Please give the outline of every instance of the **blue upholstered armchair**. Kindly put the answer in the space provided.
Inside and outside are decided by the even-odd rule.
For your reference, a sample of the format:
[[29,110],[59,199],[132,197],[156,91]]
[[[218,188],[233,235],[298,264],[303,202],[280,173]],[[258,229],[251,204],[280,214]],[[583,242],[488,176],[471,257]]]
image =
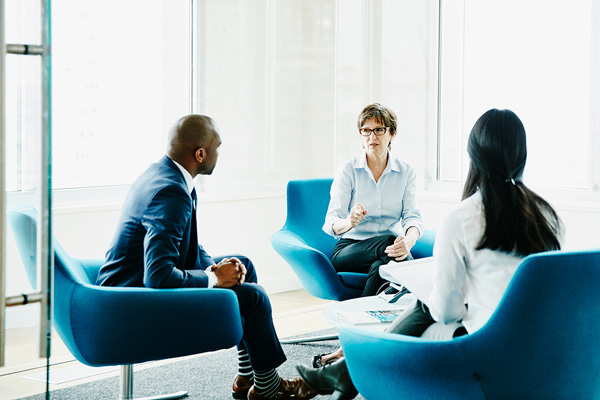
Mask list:
[[600,320],[600,250],[590,251],[542,253],[530,256],[523,260],[496,312],[484,327],[473,334],[446,341],[434,341],[400,335],[347,328],[340,329],[340,338],[346,357],[350,375],[360,393],[369,400],[388,399],[471,399],[503,400],[508,399],[600,399],[600,330],[597,326]]
[[[337,272],[329,260],[336,240],[322,230],[330,198],[330,191],[333,179],[329,178],[317,178],[315,179],[291,180],[287,187],[287,218],[283,228],[271,235],[271,244],[276,251],[292,268],[306,291],[313,296],[324,299],[341,301],[361,296],[367,278],[367,274],[347,272]],[[415,246],[410,250],[413,257],[418,258],[431,256],[435,237],[435,231],[426,230]],[[282,340],[281,343],[290,343],[305,342],[334,339],[338,335],[327,335],[307,338]]]
[[[316,297],[324,299],[341,301],[361,296],[367,278],[366,274],[346,272],[337,272],[329,260],[336,240],[322,231],[322,229],[330,198],[332,178],[320,178],[316,179],[292,180],[287,185],[287,219],[282,229],[274,233],[271,237],[271,244],[276,251],[293,269],[306,291]],[[431,256],[435,237],[435,231],[426,230],[415,246],[410,250],[413,257],[418,258]]]
[[[80,362],[92,366],[121,365],[121,399],[131,399],[133,388],[133,364],[206,352],[235,346],[242,338],[242,325],[237,298],[233,292],[220,289],[162,289],[103,287],[94,285],[98,271],[104,260],[81,260],[70,257],[54,239],[54,326],[68,349]],[[24,265],[35,264],[36,211],[32,208],[9,211],[9,219]],[[184,396],[188,392],[179,392],[175,395]],[[176,398],[171,394],[161,398]]]

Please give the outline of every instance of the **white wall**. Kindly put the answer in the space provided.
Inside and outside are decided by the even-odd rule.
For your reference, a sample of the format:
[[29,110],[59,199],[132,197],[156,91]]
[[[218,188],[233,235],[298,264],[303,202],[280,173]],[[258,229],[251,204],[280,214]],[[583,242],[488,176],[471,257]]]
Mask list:
[[[214,196],[200,199],[198,212],[199,240],[210,254],[215,256],[236,253],[248,256],[254,263],[258,273],[260,282],[270,294],[302,288],[299,282],[289,265],[272,249],[269,236],[283,226],[286,218],[286,199],[283,189],[278,193],[244,197],[230,198]],[[54,218],[55,235],[67,251],[75,256],[85,258],[102,258],[107,250],[115,228],[120,208],[115,206],[107,209],[60,209],[55,211]],[[553,204],[567,227],[565,250],[600,248],[600,241],[594,231],[600,224],[600,207],[592,205],[577,205],[564,202]],[[433,194],[425,192],[420,195],[420,205],[426,228],[437,230],[440,220],[459,200],[460,196]]]
[[[284,190],[278,193],[235,198],[217,197],[205,198],[200,194],[198,212],[199,240],[209,254],[216,256],[236,253],[248,256],[254,263],[258,273],[260,282],[270,294],[295,289],[302,287],[290,268],[275,252],[270,244],[270,235],[282,227],[286,217],[286,207]],[[68,253],[79,258],[103,258],[109,246],[115,230],[120,210],[119,204],[101,207],[90,207],[60,208],[54,210],[54,232],[57,239]]]
[[[227,198],[221,197],[201,198],[199,202],[199,239],[209,253],[214,256],[236,253],[244,254],[253,260],[259,277],[259,283],[271,294],[298,289],[302,287],[292,270],[270,245],[270,235],[283,226],[286,216],[286,201],[284,189],[268,195]],[[113,236],[120,210],[119,204],[97,207],[65,207],[54,209],[54,234],[63,247],[73,256],[83,258],[103,258]],[[576,204],[565,202],[552,203],[567,227],[565,250],[600,248],[600,243],[594,231],[600,225],[600,207],[596,204]],[[441,219],[449,209],[459,202],[460,195],[442,195],[423,191],[419,197],[425,228],[436,230]],[[10,229],[8,229],[7,248],[7,267],[8,296],[31,292]],[[7,309],[7,329],[36,324],[40,308],[35,304]]]
[[[544,197],[551,202],[551,203],[566,226],[565,244],[563,250],[573,251],[571,250],[596,249],[600,248],[600,241],[595,231],[600,225],[600,204],[576,204],[564,201],[560,202],[554,202],[546,196]],[[425,194],[420,196],[420,205],[424,221],[425,228],[437,230],[441,219],[454,205],[458,204],[461,195],[454,196]]]

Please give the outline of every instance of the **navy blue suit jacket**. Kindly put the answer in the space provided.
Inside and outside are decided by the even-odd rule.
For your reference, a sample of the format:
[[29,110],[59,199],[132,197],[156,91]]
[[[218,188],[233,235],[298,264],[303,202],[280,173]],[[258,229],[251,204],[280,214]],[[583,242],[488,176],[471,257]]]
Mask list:
[[[165,155],[160,161],[152,165],[134,182],[129,191],[123,207],[115,236],[106,257],[105,263],[100,270],[96,283],[105,286],[129,286],[157,288],[194,287],[208,287],[208,277],[203,270],[215,262],[198,243],[190,243],[192,208],[192,200],[184,176],[171,159]],[[196,247],[199,252],[194,265],[184,265],[188,251],[195,251]]]

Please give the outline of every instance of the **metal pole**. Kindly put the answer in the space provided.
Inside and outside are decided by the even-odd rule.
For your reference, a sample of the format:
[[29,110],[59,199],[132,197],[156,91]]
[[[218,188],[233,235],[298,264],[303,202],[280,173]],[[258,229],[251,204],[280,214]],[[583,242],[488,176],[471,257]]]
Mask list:
[[5,297],[5,307],[10,307],[23,305],[33,303],[41,302],[44,297],[43,293],[36,292],[38,293],[24,294],[12,296]]
[[41,231],[39,244],[41,265],[42,291],[44,295],[41,304],[41,331],[45,334],[40,336],[40,350],[45,349],[44,354],[46,358],[46,398],[49,399],[50,393],[49,383],[51,346],[51,335],[53,311],[53,268],[54,254],[52,246],[52,172],[51,168],[52,162],[51,152],[52,124],[52,103],[51,99],[52,93],[51,68],[51,0],[41,0],[42,22],[42,44],[44,51],[42,58],[42,115],[40,172],[41,176],[40,188],[41,201],[40,206],[40,221]]
[[197,26],[197,0],[190,0],[190,50],[190,66],[189,70],[190,92],[189,106],[190,114],[196,113],[196,101],[197,91],[196,87],[197,83],[197,73],[196,69],[198,52],[196,44]]
[[0,269],[0,367],[5,365],[5,355],[6,339],[5,330],[6,308],[5,298],[6,294],[6,274],[5,270],[6,264],[5,244],[6,232],[5,226],[6,205],[5,198],[6,194],[5,177],[6,166],[5,153],[5,73],[6,48],[4,32],[5,22],[4,16],[5,8],[5,4],[4,0],[0,0],[0,52],[1,56],[0,65],[0,172]]
[[437,181],[441,180],[441,173],[440,168],[441,162],[441,149],[439,144],[441,143],[441,118],[442,106],[441,102],[442,90],[442,27],[442,0],[438,0],[438,29],[437,46],[438,50],[437,57],[437,103],[436,126],[436,156],[435,179]]
[[43,55],[44,51],[43,46],[39,45],[15,44],[6,44],[6,51],[8,54],[31,55]]
[[133,399],[133,365],[130,364],[126,365],[120,365],[120,400],[129,400]]

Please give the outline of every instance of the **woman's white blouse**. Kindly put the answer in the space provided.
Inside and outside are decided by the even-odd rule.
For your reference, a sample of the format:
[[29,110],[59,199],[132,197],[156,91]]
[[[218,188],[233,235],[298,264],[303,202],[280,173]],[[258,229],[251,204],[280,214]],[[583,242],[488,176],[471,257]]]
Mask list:
[[[359,156],[355,157],[338,168],[332,184],[330,201],[323,229],[328,234],[337,238],[345,238],[359,240],[381,235],[404,235],[411,226],[416,227],[422,235],[423,229],[420,211],[416,201],[416,174],[411,166],[388,154],[388,160],[385,170],[376,183],[373,176],[367,164],[365,151]],[[358,202],[362,203],[368,211],[362,222],[354,228],[339,236],[333,232],[333,225],[337,220],[347,218],[351,209]]]
[[[481,196],[478,192],[463,201],[444,218],[437,233],[434,248],[435,271],[433,279],[433,290],[428,303],[431,314],[436,321],[448,323],[462,319],[464,326],[469,333],[475,332],[487,322],[497,307],[522,259],[521,256],[488,249],[475,250],[484,233],[485,222]],[[468,312],[464,304],[468,303]]]

